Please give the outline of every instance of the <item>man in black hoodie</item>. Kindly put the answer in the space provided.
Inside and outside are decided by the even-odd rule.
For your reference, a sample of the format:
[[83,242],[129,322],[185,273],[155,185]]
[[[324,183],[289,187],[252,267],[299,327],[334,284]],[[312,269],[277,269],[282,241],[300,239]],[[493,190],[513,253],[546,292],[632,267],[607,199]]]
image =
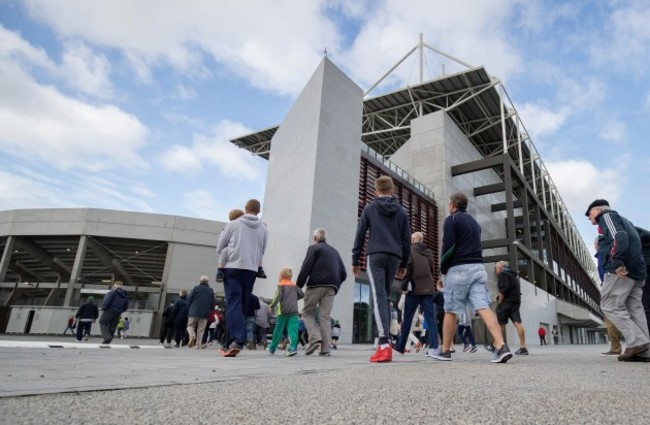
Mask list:
[[381,176],[375,180],[375,192],[377,197],[364,208],[359,221],[352,253],[353,274],[357,277],[360,273],[360,256],[364,243],[366,234],[369,230],[369,235],[366,251],[366,271],[371,284],[370,286],[373,297],[375,320],[379,338],[379,344],[376,353],[370,358],[370,362],[392,362],[392,350],[389,339],[391,311],[390,298],[392,283],[396,275],[400,278],[404,276],[409,258],[411,247],[410,241],[411,233],[407,215],[405,209],[401,206],[397,197],[393,195],[394,187],[392,178],[388,176]]
[[113,289],[104,297],[102,305],[103,312],[99,320],[101,332],[103,339],[103,344],[110,344],[114,335],[120,315],[128,309],[128,298],[126,290],[124,290],[122,281],[115,281],[113,285]]
[[496,310],[497,319],[505,334],[505,327],[510,319],[513,323],[518,333],[520,348],[514,353],[517,355],[528,355],[525,339],[525,331],[521,323],[522,322],[520,313],[521,299],[520,281],[516,273],[510,269],[505,261],[498,261],[495,266],[495,271],[498,281],[497,287],[499,291]]

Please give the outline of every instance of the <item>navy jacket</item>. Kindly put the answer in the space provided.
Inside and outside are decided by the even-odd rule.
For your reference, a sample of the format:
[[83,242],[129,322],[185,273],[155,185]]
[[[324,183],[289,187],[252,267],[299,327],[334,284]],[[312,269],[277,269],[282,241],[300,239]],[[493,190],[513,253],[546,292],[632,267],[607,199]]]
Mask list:
[[173,319],[174,317],[174,323],[187,323],[189,314],[189,305],[187,301],[187,297],[188,296],[184,295],[177,298],[172,309]]
[[106,311],[109,310],[115,310],[121,313],[127,311],[128,307],[128,298],[127,293],[122,287],[118,287],[113,289],[104,297],[102,305],[102,310]]
[[194,287],[189,298],[189,317],[208,318],[210,312],[214,309],[215,303],[214,292],[207,282],[203,282]]
[[645,281],[647,275],[646,266],[643,255],[641,240],[637,229],[626,219],[613,210],[604,210],[596,218],[603,236],[602,241],[599,246],[598,252],[604,254],[604,270],[608,273],[615,273],[617,268],[623,266],[627,269],[628,273],[627,277],[636,281]]
[[173,307],[174,303],[170,303],[164,310],[162,315],[164,323],[169,324],[174,324]]
[[384,253],[399,257],[401,261],[399,267],[406,268],[409,258],[411,246],[411,232],[406,211],[400,204],[397,197],[379,196],[365,207],[360,217],[352,252],[352,266],[358,266],[360,254],[363,247],[367,231],[369,231],[369,237],[365,255],[371,255],[377,253]]
[[306,284],[308,288],[329,286],[334,288],[337,293],[342,283],[347,277],[347,273],[343,261],[336,249],[324,242],[319,242],[310,246],[303,261],[296,283],[298,287],[303,288]]
[[477,221],[464,210],[457,210],[456,212],[445,219],[443,227],[443,236],[442,257],[440,263],[441,273],[446,274],[448,269],[456,265],[482,263],[481,229]]

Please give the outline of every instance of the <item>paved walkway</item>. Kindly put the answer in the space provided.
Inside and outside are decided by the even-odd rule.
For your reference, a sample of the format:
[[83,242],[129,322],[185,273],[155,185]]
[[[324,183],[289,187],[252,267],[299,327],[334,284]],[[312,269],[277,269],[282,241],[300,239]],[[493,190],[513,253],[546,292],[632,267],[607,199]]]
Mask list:
[[370,364],[367,359],[373,353],[369,345],[344,345],[327,358],[300,355],[287,359],[280,350],[273,357],[262,351],[244,351],[238,358],[220,358],[213,347],[204,350],[164,349],[153,340],[117,340],[107,350],[92,342],[57,348],[49,346],[67,346],[69,339],[0,336],[0,422],[4,424],[77,424],[243,423],[397,424],[434,423],[471,424],[477,423],[554,424],[649,424],[650,363],[625,363],[598,355],[606,345],[530,347],[530,356],[516,356],[505,365],[487,363],[491,354],[481,348],[477,353],[456,352],[451,363],[429,360],[422,354],[396,355],[390,364]]

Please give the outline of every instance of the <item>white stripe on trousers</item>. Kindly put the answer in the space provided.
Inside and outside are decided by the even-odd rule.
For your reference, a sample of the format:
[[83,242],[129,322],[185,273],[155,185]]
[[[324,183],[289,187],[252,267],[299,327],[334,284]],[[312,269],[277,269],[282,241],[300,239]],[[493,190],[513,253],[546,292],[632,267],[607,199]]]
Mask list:
[[370,258],[369,254],[366,258],[366,268],[368,276],[370,282],[371,292],[373,296],[373,310],[376,324],[378,332],[378,335],[380,338],[388,336],[385,331],[381,318],[379,310],[379,306],[377,298],[376,289],[371,267],[370,266]]

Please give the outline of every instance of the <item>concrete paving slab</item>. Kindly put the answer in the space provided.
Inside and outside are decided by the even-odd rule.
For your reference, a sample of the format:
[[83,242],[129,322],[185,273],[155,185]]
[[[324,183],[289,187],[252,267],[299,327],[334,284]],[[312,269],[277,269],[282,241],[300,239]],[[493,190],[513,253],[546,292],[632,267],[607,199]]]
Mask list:
[[[275,424],[291,422],[344,424],[423,423],[472,424],[476,423],[571,424],[650,424],[647,401],[650,390],[650,363],[628,363],[597,355],[608,347],[602,345],[533,347],[529,356],[516,356],[506,364],[489,364],[490,353],[482,349],[475,353],[455,353],[451,362],[437,362],[419,354],[396,355],[390,364],[370,364],[367,359],[373,353],[369,345],[343,345],[328,358],[303,355],[287,358],[279,350],[274,357],[262,351],[245,351],[236,358],[219,358],[215,349],[113,350],[74,348],[18,348],[0,347],[0,422],[9,424],[92,423],[159,423],[163,422],[204,423],[226,422]],[[137,341],[138,345],[157,346],[157,340]]]

